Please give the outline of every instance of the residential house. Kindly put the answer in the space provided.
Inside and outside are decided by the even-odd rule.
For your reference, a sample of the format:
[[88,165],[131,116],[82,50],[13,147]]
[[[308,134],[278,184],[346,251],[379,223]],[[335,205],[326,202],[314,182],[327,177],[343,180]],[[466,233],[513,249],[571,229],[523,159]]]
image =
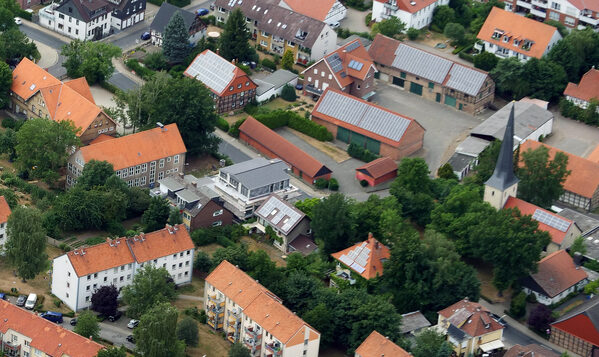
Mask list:
[[421,332],[425,329],[431,326],[431,324],[424,315],[419,310],[408,313],[402,315],[400,330],[401,333],[409,338],[417,336]]
[[296,12],[321,21],[332,26],[346,17],[347,9],[339,0],[281,0],[278,5],[280,6]]
[[465,356],[477,354],[481,351],[486,353],[503,348],[503,326],[495,320],[487,309],[478,303],[472,302],[466,298],[438,312],[438,319],[437,328],[447,334],[447,340],[452,345],[457,356]]
[[252,357],[264,356],[297,357],[318,357],[321,334],[284,306],[279,298],[237,267],[224,260],[206,277],[204,292],[204,309],[207,313],[207,324],[215,330],[222,330],[228,340],[233,343],[240,343],[249,349]]
[[[557,28],[541,22],[495,7],[494,6],[479,32],[477,37],[482,43],[482,45],[478,43],[474,46],[478,50],[483,50],[492,53],[501,58],[515,57],[522,61],[526,61],[532,57],[540,59],[562,38]],[[532,9],[532,14],[536,11]]]
[[70,120],[78,130],[77,135],[83,144],[87,144],[102,134],[114,135],[116,131],[116,123],[95,103],[89,87],[84,77],[64,82],[60,81],[27,58],[23,58],[13,71],[10,100],[8,104],[9,110],[25,118],[46,118],[56,121]]
[[536,344],[532,344],[523,346],[516,344],[504,353],[503,357],[560,357],[561,355],[546,347]]
[[574,353],[580,356],[594,356],[599,348],[599,300],[593,299],[587,301],[561,316],[560,318],[551,324],[550,342],[564,348],[570,352]]
[[112,27],[118,30],[123,30],[145,20],[146,0],[108,0],[112,12],[111,16],[112,20]]
[[530,215],[532,219],[538,222],[538,229],[549,233],[551,237],[551,241],[546,248],[546,252],[551,253],[560,250],[568,249],[572,244],[576,238],[580,236],[582,232],[575,222],[571,220],[527,202],[518,198],[509,196],[504,206],[504,209],[517,208],[522,215]]
[[215,102],[215,108],[218,113],[223,113],[242,109],[254,100],[257,86],[245,72],[238,67],[223,58],[217,54],[207,49],[196,56],[184,73],[188,77],[196,79],[200,81],[212,92],[211,96]]
[[412,28],[421,29],[430,25],[432,21],[434,11],[438,6],[450,4],[448,0],[373,0],[372,19],[377,22],[395,17],[399,19],[405,24],[406,28]]
[[84,337],[45,319],[35,314],[18,307],[5,300],[0,300],[0,350],[6,357],[19,356],[61,356],[94,357],[105,347],[89,338]]
[[111,15],[112,11],[111,6],[106,0],[63,0],[56,3],[52,3],[46,7],[39,11],[40,17],[40,25],[73,39],[86,40],[98,40],[109,35],[111,31],[111,26],[112,20]]
[[582,255],[583,257],[583,261],[588,260],[594,260],[599,261],[599,241],[597,233],[599,232],[599,219],[595,218],[571,208],[566,208],[559,211],[558,215],[574,222],[578,226],[582,233],[580,235],[584,238],[583,242],[586,250]]
[[131,284],[137,272],[146,265],[152,265],[156,267],[164,267],[168,272],[176,285],[183,285],[191,282],[193,261],[195,246],[187,231],[183,225],[167,226],[163,229],[149,233],[141,233],[133,237],[125,237],[113,239],[107,238],[106,242],[86,248],[78,248],[58,257],[53,260],[51,290],[53,294],[72,310],[77,311],[91,307],[91,296],[103,286],[113,285],[120,290]]
[[266,156],[270,158],[278,158],[282,160],[290,166],[291,172],[308,183],[313,184],[318,179],[330,179],[332,172],[329,168],[269,128],[249,115],[239,128],[239,139],[244,142],[253,147]]
[[[291,50],[297,63],[305,65],[311,61],[319,60],[327,54],[332,52],[336,49],[337,33],[324,22],[298,12],[290,10],[277,0],[247,0],[243,1],[215,0],[215,15],[218,22],[225,23],[231,11],[236,8],[240,8],[246,18],[247,25],[253,39],[262,50],[282,56],[286,50]],[[301,1],[292,1],[298,5]]]
[[268,197],[272,192],[281,195],[286,199],[291,195],[297,194],[298,189],[290,184],[290,177],[287,171],[290,168],[280,159],[267,160],[260,157],[219,169],[219,175],[214,178],[214,184],[209,187],[216,191],[230,206],[232,211],[239,219],[244,220],[252,217],[255,211]]
[[266,234],[266,227],[270,227],[277,237],[270,237],[274,239],[273,244],[285,254],[298,251],[306,255],[315,251],[317,247],[311,237],[310,219],[303,212],[279,197],[275,194],[271,194],[254,213],[260,226],[257,228]]
[[150,26],[151,40],[152,44],[161,48],[163,42],[163,38],[166,27],[175,13],[179,12],[183,18],[186,29],[188,29],[189,36],[188,41],[192,44],[194,44],[205,36],[207,25],[202,20],[200,16],[194,13],[178,7],[165,1],[161,5]]
[[477,114],[486,108],[494,99],[495,86],[494,82],[487,72],[460,64],[449,59],[436,55],[385,36],[378,34],[369,49],[369,53],[380,72],[380,80],[394,84],[426,99],[435,101],[453,107],[471,114]]
[[40,0],[17,0],[16,2],[18,3],[21,8],[25,10],[38,5],[42,3],[42,1]]
[[6,231],[8,218],[12,212],[4,196],[0,196],[0,255],[2,255],[3,247],[7,240],[7,236]]
[[599,22],[599,4],[593,1],[575,0],[553,0],[549,1],[545,0],[536,1],[526,0],[504,0],[506,10],[514,12],[522,15],[529,16],[536,20],[541,21],[551,20],[560,22],[569,29],[589,27],[597,31]]
[[363,165],[357,168],[356,169],[356,179],[359,181],[365,180],[369,186],[373,187],[384,183],[389,182],[397,177],[397,171],[398,167],[397,163],[388,157],[381,157]]
[[368,99],[375,94],[374,87],[374,77],[377,70],[368,52],[359,39],[357,39],[342,46],[335,51],[327,55],[303,71],[305,80],[304,93],[320,96],[328,87],[333,88],[363,99]]
[[425,129],[415,120],[385,108],[334,89],[328,88],[318,101],[311,114],[312,119],[315,123],[325,126],[333,135],[337,139],[348,144],[352,143],[364,148],[377,155],[388,157],[396,161],[414,153],[422,148]]
[[563,94],[567,100],[581,108],[586,109],[592,99],[599,101],[599,70],[596,70],[594,67],[584,74],[578,84],[569,82]]
[[344,280],[354,284],[356,280],[353,278],[356,274],[364,279],[369,280],[383,275],[383,264],[390,259],[390,249],[376,240],[370,232],[367,240],[356,244],[341,251],[332,254],[330,255],[338,261],[335,273],[331,273],[331,285],[334,286],[338,285],[338,282]]
[[274,97],[280,96],[285,85],[289,85],[295,88],[298,80],[298,75],[292,72],[282,69],[278,69],[273,73],[262,79],[253,79],[254,83],[258,85],[256,92],[256,101],[260,103],[268,100]]
[[383,336],[374,329],[369,336],[362,342],[355,352],[355,357],[380,357],[384,356],[403,357],[409,357],[413,356],[404,350],[387,337]]
[[528,295],[533,294],[539,303],[546,305],[552,305],[557,303],[566,298],[569,294],[579,291],[589,282],[587,274],[580,266],[576,266],[571,256],[564,250],[559,250],[550,254],[539,261],[536,272],[523,279],[521,283],[524,292]]
[[201,228],[213,227],[233,224],[234,214],[225,206],[225,201],[207,185],[213,182],[208,178],[199,179],[192,175],[184,175],[180,173],[177,175],[166,177],[158,181],[159,187],[155,190],[150,192],[151,195],[158,196],[168,199],[170,203],[180,211],[183,223],[187,229],[191,231]]
[[156,181],[183,171],[185,161],[186,149],[176,124],[160,125],[160,127],[116,138],[104,137],[89,145],[78,148],[70,157],[67,164],[66,188],[72,187],[81,174],[86,163],[91,160],[106,161],[112,164],[117,176],[121,178],[131,187],[153,187]]

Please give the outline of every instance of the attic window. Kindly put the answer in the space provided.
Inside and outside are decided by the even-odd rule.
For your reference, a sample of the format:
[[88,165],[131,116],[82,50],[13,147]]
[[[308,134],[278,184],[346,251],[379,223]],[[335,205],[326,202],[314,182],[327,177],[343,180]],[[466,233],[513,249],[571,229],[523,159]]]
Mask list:
[[253,5],[252,8],[252,10],[255,10],[256,6],[257,5]]
[[268,13],[268,9],[267,8],[264,12],[264,14],[267,14]]
[[272,19],[270,19],[266,22],[270,24],[272,21]]
[[288,28],[287,27],[287,24],[283,24],[282,27],[284,29]]
[[492,36],[492,39],[499,40],[504,33],[504,31],[500,30],[495,30]]
[[36,86],[37,85],[33,84],[29,87],[30,90],[34,90]]

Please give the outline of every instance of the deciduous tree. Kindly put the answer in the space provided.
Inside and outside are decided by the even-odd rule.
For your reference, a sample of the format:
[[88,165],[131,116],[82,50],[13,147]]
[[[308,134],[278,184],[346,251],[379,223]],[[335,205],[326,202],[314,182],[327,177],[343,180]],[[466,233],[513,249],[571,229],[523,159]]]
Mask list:
[[178,312],[176,308],[167,302],[156,302],[142,315],[138,326],[134,331],[134,335],[136,343],[136,351],[141,355],[148,357],[157,357],[166,356],[181,357],[185,356],[185,343],[179,340],[176,333]]
[[99,340],[100,327],[97,318],[95,314],[89,310],[83,310],[77,318],[77,323],[74,329],[74,332],[86,338],[90,338],[94,340]]
[[113,285],[104,285],[99,288],[94,294],[93,292],[91,299],[92,305],[91,309],[105,316],[112,316],[116,313],[118,306],[118,301],[117,301],[119,293],[118,289]]
[[21,61],[21,59],[25,57],[33,61],[39,60],[41,57],[36,45],[22,32],[16,27],[0,33],[0,60],[6,62],[17,63]]
[[124,288],[122,292],[122,297],[124,302],[129,305],[127,312],[128,316],[134,318],[138,318],[145,313],[150,310],[152,306],[163,302],[167,302],[175,299],[177,295],[174,284],[170,279],[170,275],[165,268],[157,268],[149,264],[139,270],[134,277],[132,284]]
[[212,261],[210,257],[206,252],[199,250],[196,255],[194,259],[194,268],[199,271],[205,273],[209,272],[213,266],[213,265]]
[[97,42],[74,40],[62,47],[61,54],[67,58],[63,65],[67,71],[67,75],[72,78],[76,78],[84,76],[90,85],[107,80],[115,70],[111,60],[122,55],[121,49],[115,45],[108,42]]
[[537,149],[521,152],[521,156],[523,165],[518,171],[518,176],[520,180],[518,187],[518,196],[524,200],[542,207],[549,208],[554,200],[557,200],[563,192],[563,184],[570,172],[567,168],[568,160],[568,156],[561,152],[557,152],[551,161],[549,157],[549,151],[546,146],[541,145]]
[[452,354],[452,349],[445,336],[432,329],[427,329],[416,336],[413,349],[411,351],[414,357],[448,357]]
[[176,333],[178,339],[184,341],[187,346],[194,347],[198,345],[199,339],[199,331],[197,323],[193,318],[187,316],[180,320],[177,325]]
[[323,199],[322,201],[313,208],[313,216],[311,224],[315,238],[321,242],[319,246],[326,255],[339,251],[347,247],[354,242],[354,223],[351,218],[350,213],[350,202],[343,194],[335,193]]
[[463,42],[465,37],[465,31],[464,26],[460,25],[462,24],[457,23],[449,22],[451,23],[447,23],[444,29],[444,35],[456,42],[455,43],[459,44]]
[[108,178],[114,175],[114,169],[112,164],[106,161],[100,161],[92,159],[86,163],[83,169],[81,175],[77,179],[76,186],[85,190],[89,190],[95,187],[100,186],[104,186]]
[[375,35],[378,33],[390,37],[397,35],[405,31],[406,27],[405,23],[404,23],[398,18],[394,16],[375,23],[372,27],[372,34]]
[[148,209],[143,213],[141,221],[143,225],[144,224],[146,232],[152,232],[164,228],[169,218],[170,212],[170,206],[168,202],[164,199],[160,197],[153,197],[150,202]]
[[455,22],[455,11],[447,5],[440,5],[442,6],[437,6],[434,10],[433,14],[432,25],[437,27],[438,31],[443,31],[448,23]]
[[9,66],[4,62],[0,62],[0,109],[1,109],[7,106],[10,99],[10,90],[12,83],[12,72]]
[[240,343],[236,343],[231,346],[231,347],[228,354],[229,357],[251,357],[250,351],[242,344]]
[[579,254],[584,255],[587,251],[587,250],[584,237],[580,236],[576,238],[575,239],[569,249],[569,254],[574,257],[576,253],[581,253]]
[[528,325],[535,330],[544,333],[550,328],[550,324],[555,320],[552,315],[552,310],[547,306],[542,304],[538,304],[530,313],[528,319]]
[[183,18],[180,12],[178,10],[171,18],[166,27],[164,32],[163,47],[163,53],[169,62],[174,63],[180,63],[187,57],[191,49],[188,38],[189,38],[189,32],[186,26]]
[[294,60],[294,56],[293,51],[289,50],[286,50],[281,60],[281,64],[282,68],[288,70],[292,70],[295,61]]
[[453,169],[451,165],[452,164],[447,163],[438,168],[437,175],[440,178],[449,179],[453,179],[457,180],[458,178]]
[[494,69],[500,59],[492,53],[485,51],[473,57],[474,58],[474,66],[485,71],[490,71]]
[[102,349],[102,350],[98,351],[97,357],[125,357],[128,355],[124,346],[118,347],[116,347],[112,346],[112,347]]
[[10,265],[15,268],[18,275],[23,279],[32,279],[46,268],[47,256],[45,252],[46,246],[46,237],[44,228],[42,226],[42,215],[36,208],[16,207],[8,218],[6,235],[7,239],[5,244],[6,258]]

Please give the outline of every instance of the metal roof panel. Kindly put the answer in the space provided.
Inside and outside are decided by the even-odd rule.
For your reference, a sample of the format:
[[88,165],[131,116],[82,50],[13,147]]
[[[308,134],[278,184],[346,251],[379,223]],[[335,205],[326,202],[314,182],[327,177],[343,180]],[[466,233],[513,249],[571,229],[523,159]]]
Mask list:
[[437,83],[443,83],[453,63],[453,62],[442,57],[434,55],[422,50],[402,44],[400,44],[395,51],[395,58],[391,66],[424,78]]

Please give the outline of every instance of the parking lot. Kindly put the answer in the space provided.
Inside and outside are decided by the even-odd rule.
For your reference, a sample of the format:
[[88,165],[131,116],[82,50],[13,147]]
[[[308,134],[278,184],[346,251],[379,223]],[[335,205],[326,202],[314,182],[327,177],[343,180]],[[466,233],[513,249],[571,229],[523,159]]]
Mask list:
[[546,144],[575,155],[585,157],[592,152],[595,147],[599,144],[599,128],[587,125],[581,122],[565,118],[558,112],[558,107],[551,108],[554,115],[553,134],[544,141]]

